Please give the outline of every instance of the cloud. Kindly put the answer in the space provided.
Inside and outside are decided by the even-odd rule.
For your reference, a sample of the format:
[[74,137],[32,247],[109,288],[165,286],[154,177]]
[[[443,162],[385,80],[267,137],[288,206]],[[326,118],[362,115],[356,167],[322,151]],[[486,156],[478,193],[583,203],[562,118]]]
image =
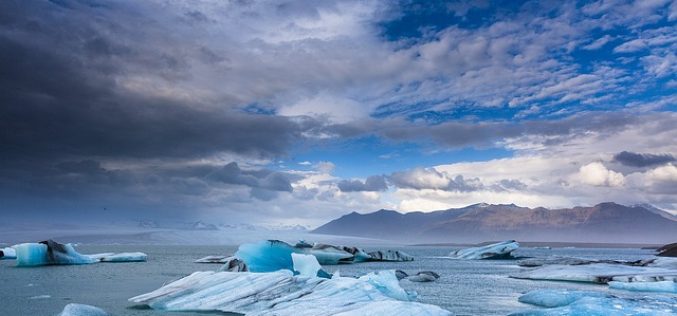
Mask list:
[[582,47],[582,49],[589,50],[595,50],[599,49],[608,43],[614,38],[607,34],[586,45]]
[[387,190],[388,187],[384,176],[374,175],[376,176],[369,176],[364,182],[359,180],[343,180],[337,183],[339,189],[343,192],[359,192],[366,191],[368,192],[383,191]]
[[577,175],[578,180],[585,184],[596,186],[601,186],[618,187],[624,185],[624,176],[620,173],[607,169],[601,162],[594,162],[580,167],[579,172]]
[[627,151],[623,151],[613,156],[614,160],[624,165],[635,167],[644,167],[657,165],[664,164],[675,161],[675,157],[670,154],[658,154],[640,153],[636,153]]

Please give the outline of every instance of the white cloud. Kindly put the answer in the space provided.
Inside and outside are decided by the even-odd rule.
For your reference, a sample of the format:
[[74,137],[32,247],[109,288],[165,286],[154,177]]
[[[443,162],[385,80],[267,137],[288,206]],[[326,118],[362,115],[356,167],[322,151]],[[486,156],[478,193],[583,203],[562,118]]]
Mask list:
[[600,162],[594,162],[580,167],[579,171],[576,177],[581,183],[597,186],[603,186],[618,187],[624,185],[624,176],[620,173],[608,169]]

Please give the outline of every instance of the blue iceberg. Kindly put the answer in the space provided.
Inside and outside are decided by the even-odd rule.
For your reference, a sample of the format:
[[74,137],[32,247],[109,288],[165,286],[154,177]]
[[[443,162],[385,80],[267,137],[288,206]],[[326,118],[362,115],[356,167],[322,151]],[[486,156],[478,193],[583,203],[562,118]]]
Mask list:
[[628,315],[643,316],[664,316],[677,314],[677,298],[660,297],[630,298],[622,298],[604,294],[592,292],[551,290],[540,290],[530,292],[520,297],[520,301],[526,303],[546,308],[522,311],[510,314],[512,316],[624,316]]
[[[254,243],[240,245],[234,257],[241,259],[246,265],[248,271],[255,272],[272,272],[284,269],[294,271],[294,263],[292,258],[292,254],[305,254],[304,250],[309,248],[296,248],[284,242],[275,240],[270,240]],[[327,278],[332,276],[321,269],[317,272],[319,276]]]
[[110,316],[105,311],[97,307],[89,305],[70,303],[65,306],[62,312],[56,316]]
[[71,244],[62,244],[50,240],[37,243],[25,243],[14,246],[17,256],[16,261],[18,266],[61,265],[88,264],[96,262],[96,260],[88,256],[78,253]]
[[37,243],[26,243],[13,246],[16,251],[16,262],[17,266],[32,266],[55,265],[72,265],[89,264],[99,262],[133,262],[146,261],[147,255],[141,252],[119,253],[107,253],[88,255],[81,254],[76,251],[72,244],[61,244],[52,240],[48,240]]
[[470,260],[487,259],[514,259],[511,253],[519,248],[519,243],[513,240],[511,240],[478,247],[474,247],[458,250],[450,253],[449,256],[454,259],[466,259]]
[[357,279],[337,276],[330,279],[295,275],[290,271],[282,270],[274,272],[262,273],[240,272],[196,272],[186,277],[168,284],[152,292],[131,298],[132,302],[148,306],[153,309],[165,311],[216,311],[238,313],[249,315],[307,316],[314,315],[419,315],[424,316],[451,315],[451,313],[437,306],[410,301],[412,295],[403,290],[398,284],[394,271],[381,271]]

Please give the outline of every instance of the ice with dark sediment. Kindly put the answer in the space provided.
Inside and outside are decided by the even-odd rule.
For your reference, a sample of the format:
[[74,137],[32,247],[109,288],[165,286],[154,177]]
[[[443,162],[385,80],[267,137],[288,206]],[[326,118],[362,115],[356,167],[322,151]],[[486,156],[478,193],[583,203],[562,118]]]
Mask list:
[[152,292],[131,298],[130,301],[148,306],[153,309],[165,311],[216,311],[238,313],[249,315],[291,315],[295,316],[318,315],[452,315],[447,311],[437,306],[410,301],[414,296],[400,287],[393,270],[375,272],[358,278],[353,278],[336,276],[330,279],[311,276],[315,268],[311,267],[318,262],[310,255],[295,254],[294,258],[301,258],[300,263],[306,267],[294,267],[305,272],[295,276],[291,271],[283,270],[265,273],[239,272],[196,272],[186,277],[166,285]]
[[56,316],[109,316],[110,314],[99,308],[94,306],[82,304],[70,303],[65,306],[62,312]]
[[16,259],[16,252],[14,248],[10,247],[6,247],[4,248],[0,248],[0,260],[7,259]]
[[77,252],[72,244],[61,244],[52,240],[48,240],[37,243],[26,243],[13,246],[16,251],[16,262],[17,266],[32,266],[55,265],[72,265],[89,264],[99,262],[131,262],[146,261],[147,257],[146,254],[138,252],[128,253],[108,253],[88,255],[81,254]]
[[227,258],[223,265],[220,267],[219,271],[241,272],[245,272],[249,270],[246,264],[243,260],[233,256]]
[[405,272],[401,270],[397,270],[396,273],[398,279],[405,279],[412,282],[431,282],[435,281],[441,277],[436,272],[430,271],[420,271],[413,275],[409,275]]
[[624,316],[630,315],[641,316],[664,316],[677,314],[677,297],[663,297],[623,298],[599,292],[559,290],[537,290],[525,294],[519,298],[520,302],[537,306],[542,308],[521,311],[510,314],[512,316]]
[[514,259],[512,252],[519,248],[519,243],[513,240],[501,242],[478,247],[472,247],[458,250],[450,253],[448,257],[455,259],[480,260],[481,259]]
[[366,261],[381,261],[396,262],[413,261],[414,257],[404,252],[395,250],[387,250],[385,251],[379,251],[369,252],[370,259]]

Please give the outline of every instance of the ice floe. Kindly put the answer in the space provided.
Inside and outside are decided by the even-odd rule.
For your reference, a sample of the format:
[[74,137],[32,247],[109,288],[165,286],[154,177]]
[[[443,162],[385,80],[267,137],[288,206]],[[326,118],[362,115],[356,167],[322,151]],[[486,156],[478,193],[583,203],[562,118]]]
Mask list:
[[97,307],[89,305],[82,304],[70,303],[65,306],[62,312],[56,316],[109,316],[109,314],[103,310]]
[[387,250],[385,251],[379,251],[369,252],[370,257],[367,261],[383,261],[396,262],[413,261],[414,259],[412,256],[402,251]]
[[648,282],[636,281],[638,282],[609,281],[609,287],[615,289],[631,291],[648,292],[658,292],[673,293],[677,294],[677,279],[672,278],[676,280],[671,280]]
[[512,316],[604,316],[624,316],[628,315],[643,316],[660,316],[675,315],[677,311],[677,298],[669,297],[622,298],[602,293],[582,291],[550,290],[536,290],[528,293],[519,298],[520,302],[547,308],[522,311],[510,314]]
[[232,256],[228,256],[210,255],[212,256],[208,256],[195,260],[194,263],[217,263],[222,264],[228,262]]
[[543,266],[511,275],[512,278],[539,280],[564,281],[585,282],[605,284],[611,281],[631,282],[636,281],[653,282],[658,281],[673,280],[677,279],[677,270],[670,267],[670,263],[660,262],[652,265],[639,266],[605,263],[597,263],[577,265],[563,265],[559,264]]
[[512,252],[519,248],[519,243],[513,240],[511,240],[478,247],[472,247],[458,250],[450,253],[449,256],[454,259],[467,259],[471,260],[484,259],[513,259]]
[[401,270],[396,270],[395,272],[398,279],[400,280],[404,279],[408,280],[412,282],[431,282],[437,280],[440,276],[436,272],[430,271],[421,271],[414,274],[410,275],[405,272]]
[[129,262],[146,261],[147,255],[139,252],[127,253],[108,253],[88,255],[81,254],[76,251],[72,244],[61,244],[52,240],[48,240],[37,243],[26,243],[13,246],[16,251],[16,262],[17,266],[31,266],[54,265],[70,265],[89,264],[99,262]]
[[148,306],[156,310],[173,311],[217,311],[239,313],[247,315],[291,315],[295,316],[318,315],[451,315],[448,311],[436,306],[409,301],[413,296],[400,287],[394,271],[381,271],[358,278],[352,278],[336,276],[330,279],[316,277],[294,276],[291,271],[282,270],[268,273],[234,272],[196,272],[186,277],[166,285],[152,292],[131,298],[130,301]]
[[16,257],[16,252],[14,248],[10,247],[0,248],[0,260],[5,259],[15,259]]

